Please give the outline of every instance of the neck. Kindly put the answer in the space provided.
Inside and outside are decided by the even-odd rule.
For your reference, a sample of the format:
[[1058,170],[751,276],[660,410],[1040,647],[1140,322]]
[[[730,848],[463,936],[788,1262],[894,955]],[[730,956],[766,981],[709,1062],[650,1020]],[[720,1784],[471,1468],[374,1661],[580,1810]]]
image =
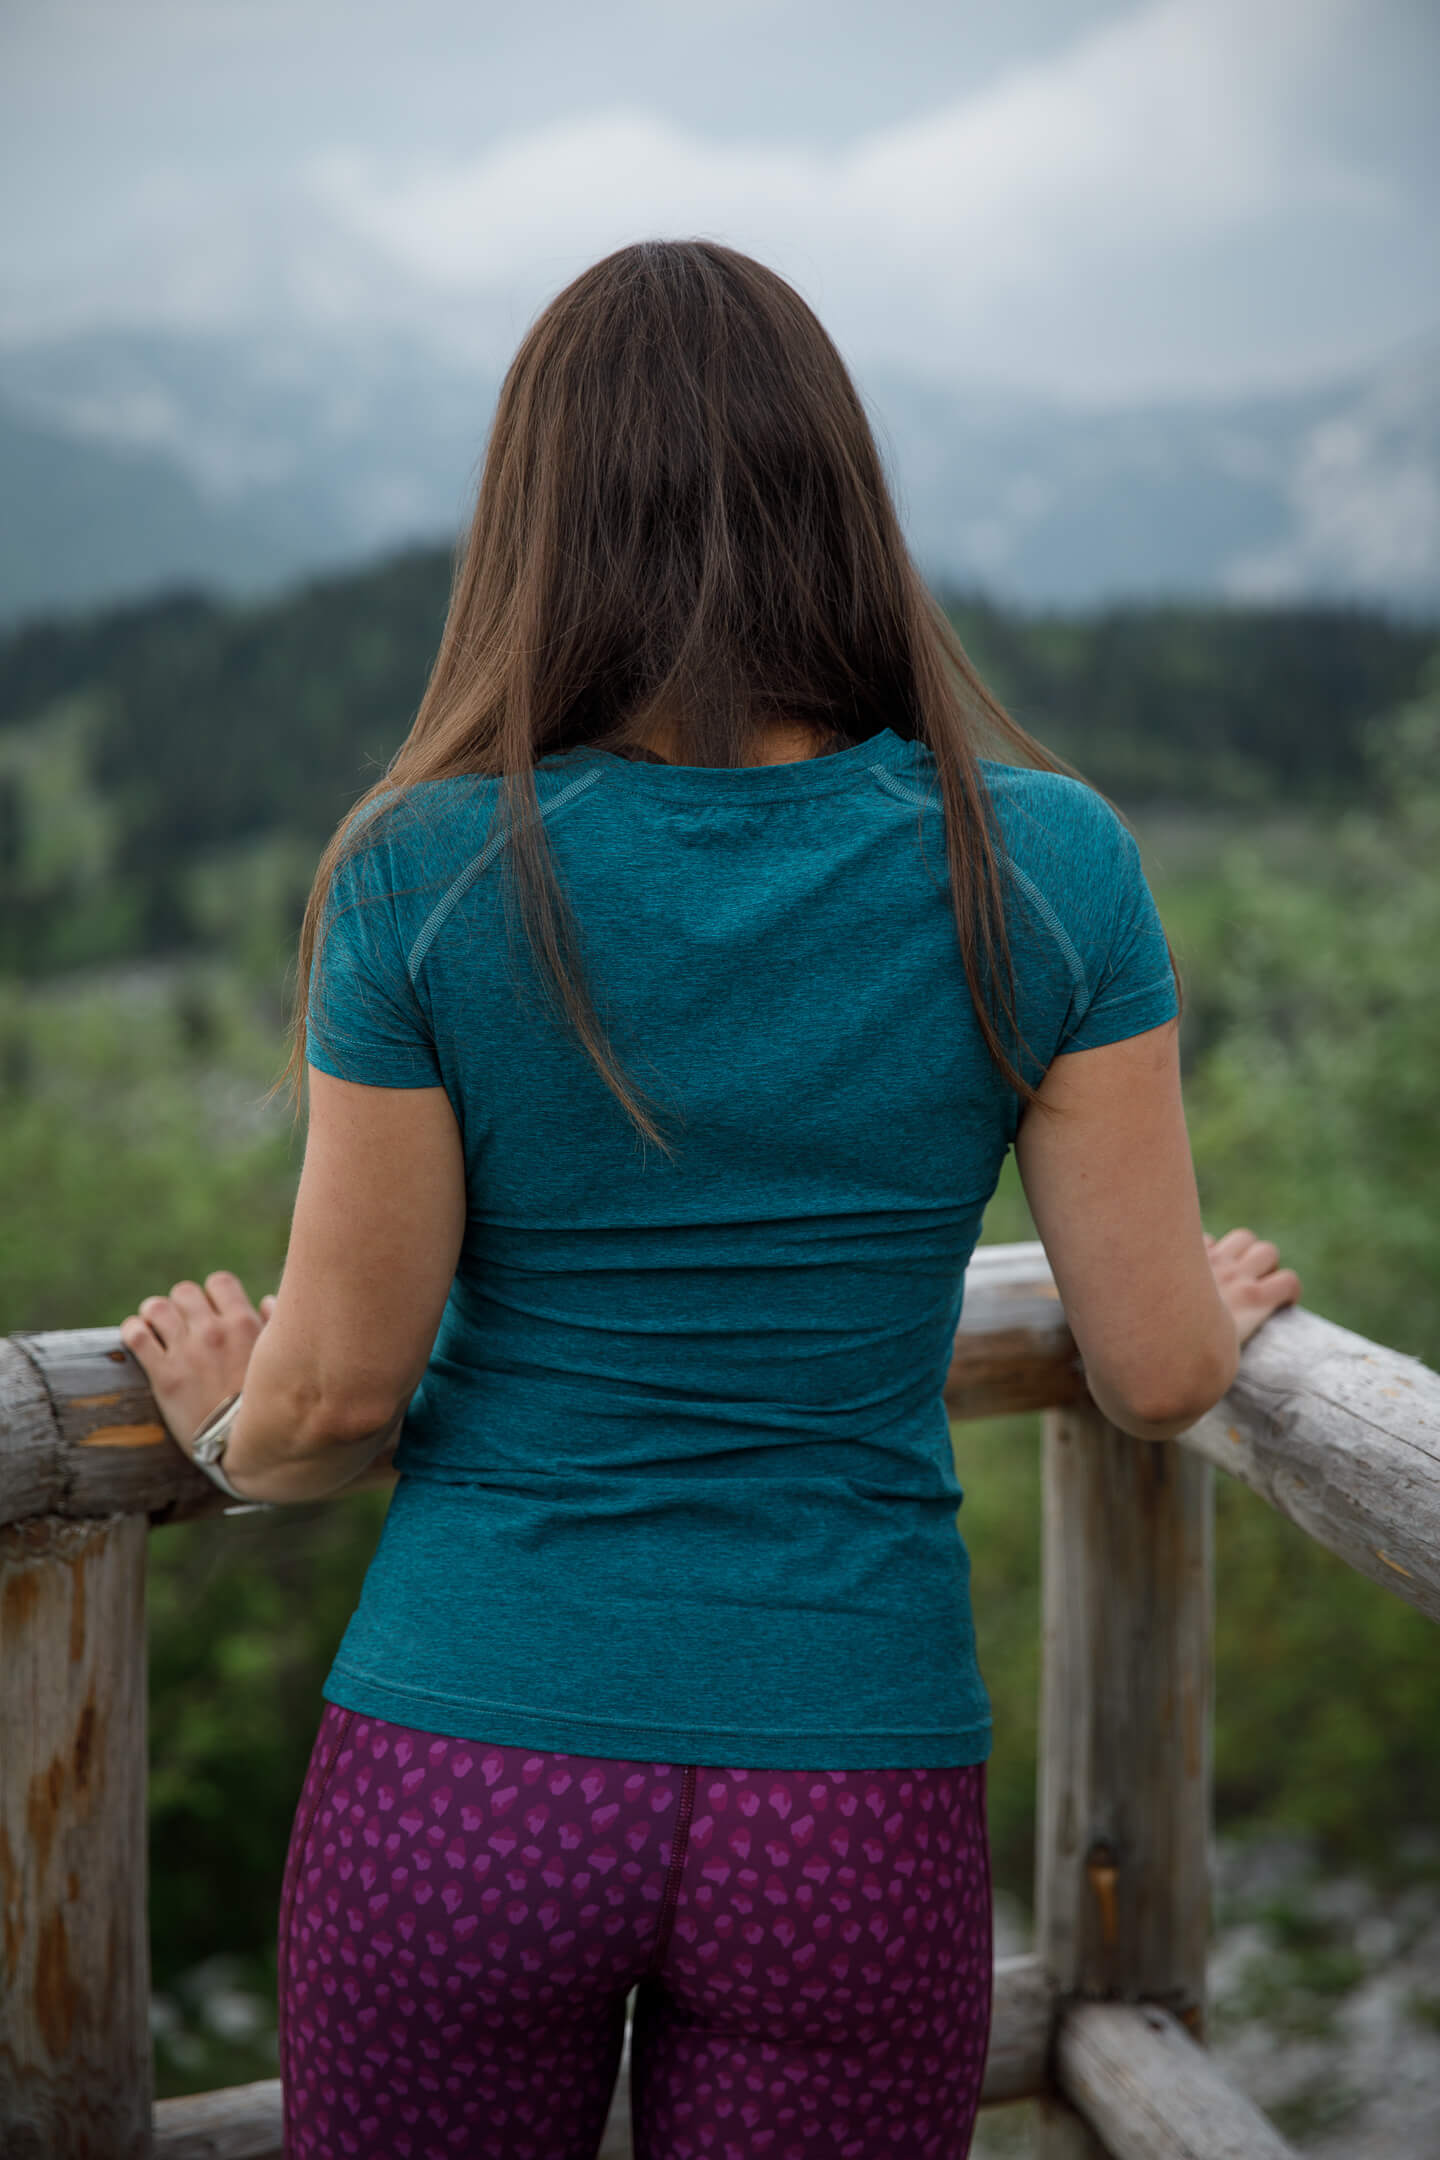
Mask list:
[[[812,725],[777,722],[761,731],[745,763],[755,766],[799,762],[824,754],[838,745],[833,730]],[[680,731],[674,724],[657,722],[641,737],[641,745],[669,763],[685,763],[685,746]]]

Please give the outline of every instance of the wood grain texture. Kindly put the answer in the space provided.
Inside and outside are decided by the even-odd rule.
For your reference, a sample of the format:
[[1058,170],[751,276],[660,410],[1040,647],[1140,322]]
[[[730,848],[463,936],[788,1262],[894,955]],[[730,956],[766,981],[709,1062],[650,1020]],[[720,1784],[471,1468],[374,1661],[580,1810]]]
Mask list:
[[276,2079],[158,2102],[153,2110],[154,2160],[283,2160],[282,2084]]
[[39,1370],[16,1340],[0,1338],[0,1523],[49,1513],[64,1484],[62,1453],[54,1413]]
[[1039,2097],[1034,2104],[1032,2154],[1040,2156],[1040,2160],[1112,2160],[1112,2156],[1085,2118],[1075,2111],[1068,2101],[1052,2092]]
[[1074,2004],[1062,2016],[1055,2056],[1061,2088],[1097,2133],[1114,2160],[1298,2160],[1295,2152],[1247,2097],[1231,2086],[1213,2061],[1174,2018],[1156,2006]]
[[[1043,1629],[1037,1840],[1037,1951],[1061,1996],[1159,2000],[1201,2032],[1209,1919],[1212,1479],[1207,1465],[1167,1444],[1132,1440],[1088,1405],[1046,1414],[1044,1438]],[[1049,2110],[1035,2126],[1040,2160],[1089,2160],[1090,2134],[1058,2110]]]
[[1049,2059],[1055,2030],[1056,1998],[1054,1986],[1039,1956],[1028,1955],[995,1961],[991,2025],[982,2092],[982,2105],[997,2104],[1035,2096],[1046,2088],[1049,2076]]
[[[0,1523],[44,1514],[84,1519],[134,1512],[157,1526],[228,1512],[236,1505],[188,1460],[164,1430],[143,1372],[113,1329],[85,1329],[0,1339]],[[352,1489],[394,1482],[388,1456],[376,1462]]]
[[967,1271],[964,1304],[944,1393],[951,1418],[983,1417],[1051,1407],[1086,1398],[1083,1369],[1041,1246],[1037,1243],[978,1248]]
[[1240,1479],[1313,1538],[1370,1578],[1440,1621],[1440,1373],[1298,1308],[1275,1314],[1246,1348],[1236,1385],[1218,1408],[1183,1437],[1183,1446]]
[[143,1517],[119,1516],[107,1521],[32,1520],[0,1530],[0,1730],[5,1735],[0,1795],[0,1904],[3,1908],[3,1961],[0,1965],[0,2150],[8,2160],[140,2160],[149,2150],[151,2094],[145,1792],[147,1763],[144,1586],[148,1527]]
[[[162,2101],[154,2108],[154,2160],[282,2160],[282,2098],[278,2079],[222,2091]],[[1037,1958],[1019,1957],[996,1962],[991,2033],[982,2105],[1030,2097],[1044,2087],[1054,2028],[1053,1993]],[[596,2160],[632,2160],[629,2113],[628,2047]]]

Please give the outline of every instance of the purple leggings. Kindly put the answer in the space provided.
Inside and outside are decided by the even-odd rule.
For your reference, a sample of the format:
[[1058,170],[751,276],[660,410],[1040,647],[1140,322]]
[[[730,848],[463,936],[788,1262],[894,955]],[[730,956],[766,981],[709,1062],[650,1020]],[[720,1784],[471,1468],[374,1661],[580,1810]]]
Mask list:
[[636,2160],[873,2160],[957,2160],[968,2151],[988,2042],[992,1965],[991,1892],[983,1768],[756,1772],[593,1759],[440,1737],[327,1705],[300,1800],[287,1863],[280,1919],[280,2036],[287,2160],[594,2160],[621,2056],[627,1992],[638,1988],[632,2040],[632,2101]]

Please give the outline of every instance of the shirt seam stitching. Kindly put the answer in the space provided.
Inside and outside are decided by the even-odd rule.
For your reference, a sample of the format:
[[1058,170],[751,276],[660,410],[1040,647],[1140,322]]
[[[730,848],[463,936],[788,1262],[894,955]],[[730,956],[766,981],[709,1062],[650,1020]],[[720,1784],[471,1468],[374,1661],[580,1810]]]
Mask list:
[[884,791],[914,807],[939,807],[936,797],[928,790],[919,790],[904,781],[888,767],[877,762],[866,768],[867,773]]
[[[1079,1008],[1078,1020],[1082,1020],[1089,1011],[1093,996],[1084,967],[1074,943],[1055,910],[1033,879],[1006,853],[1002,858],[1016,881],[1028,895],[1059,947],[1068,969]],[[918,808],[939,807],[933,794],[908,785],[886,767],[877,763],[867,769],[878,785],[893,797]]]
[[1072,979],[1072,988],[1079,1006],[1077,1024],[1088,1012],[1093,999],[1083,963],[1073,941],[1054,908],[1034,880],[1014,860],[1012,856],[1006,854],[1004,859],[1017,883],[1027,894],[1057,942]]
[[[406,968],[412,987],[440,931],[451,914],[508,842],[512,828],[508,827],[492,836],[461,870],[432,909],[411,945],[406,957]],[[547,801],[537,806],[539,820],[543,825],[602,778],[602,768],[594,765]]]

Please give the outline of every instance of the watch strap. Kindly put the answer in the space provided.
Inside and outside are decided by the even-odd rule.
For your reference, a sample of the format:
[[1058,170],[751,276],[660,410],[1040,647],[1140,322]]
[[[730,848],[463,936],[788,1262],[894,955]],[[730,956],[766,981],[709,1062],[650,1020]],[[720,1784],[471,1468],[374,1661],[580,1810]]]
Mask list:
[[241,1395],[236,1393],[221,1403],[199,1427],[186,1451],[193,1461],[218,1488],[235,1500],[247,1506],[262,1506],[267,1504],[252,1502],[232,1485],[221,1466],[226,1446],[239,1414]]

